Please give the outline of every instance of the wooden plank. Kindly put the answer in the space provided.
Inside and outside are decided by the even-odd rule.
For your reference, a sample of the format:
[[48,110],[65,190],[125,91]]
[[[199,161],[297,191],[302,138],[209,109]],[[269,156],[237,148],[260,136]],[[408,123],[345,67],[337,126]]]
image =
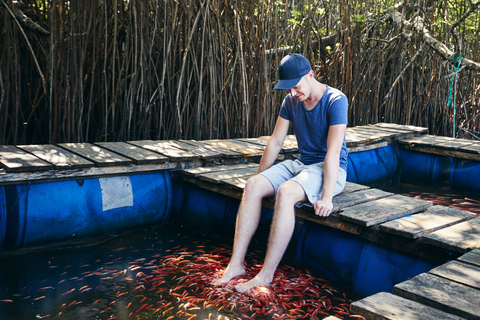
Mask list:
[[201,147],[199,144],[195,145],[182,140],[180,141],[176,141],[170,140],[169,142],[173,147],[187,151],[193,154],[198,155],[201,159],[210,160],[218,160],[222,157],[222,153],[217,150],[215,150],[212,148],[207,148],[208,145],[204,144]]
[[243,140],[244,139],[233,139],[231,140],[247,148],[252,148],[257,149],[263,152],[265,149],[266,145],[257,144],[248,142]]
[[229,178],[222,181],[222,184],[226,185],[234,189],[242,190],[242,193],[248,178],[249,178],[255,175],[255,173],[251,173],[253,174],[250,174],[234,177]]
[[435,147],[440,148],[444,148],[450,150],[459,150],[462,148],[467,147],[473,144],[475,142],[472,140],[454,138],[450,138],[435,145]]
[[294,147],[298,149],[298,143],[295,135],[287,135],[284,141],[284,144],[288,144],[286,145]]
[[126,157],[131,159],[134,163],[139,165],[148,164],[155,164],[164,163],[168,162],[168,157],[159,154],[124,142],[99,142],[95,144],[109,150],[120,154]]
[[[136,165],[121,166],[105,167],[95,167],[71,170],[52,170],[32,172],[6,173],[0,173],[0,185],[15,184],[36,181],[52,181],[78,179],[111,176],[130,174],[135,174],[151,172],[157,172],[167,170],[179,170],[185,167],[186,164],[181,162],[171,162],[164,164],[150,164],[138,166]],[[189,166],[195,165],[190,162]]]
[[478,266],[480,267],[480,249],[474,249],[459,257],[458,260],[467,263]]
[[427,209],[425,212],[402,218],[384,223],[379,226],[382,231],[403,236],[407,238],[414,239],[418,238],[426,234],[452,225],[457,223],[475,218],[476,214],[453,208],[436,205]]
[[344,189],[341,193],[340,195],[342,194],[359,191],[365,190],[370,188],[370,187],[363,185],[358,184],[350,182],[347,181]]
[[394,286],[394,293],[407,299],[413,300],[440,310],[469,319],[480,319],[480,291],[465,285],[461,284],[439,277],[429,274],[423,273],[409,280]]
[[404,144],[408,145],[412,147],[418,147],[422,146],[425,147],[429,147],[442,148],[448,150],[459,150],[463,148],[468,148],[468,146],[473,145],[475,141],[464,139],[460,139],[449,137],[430,135],[422,135],[422,136],[406,139],[399,141],[400,144]]
[[62,148],[54,145],[21,145],[17,147],[30,153],[41,159],[50,163],[57,169],[74,169],[94,167],[94,163]]
[[0,145],[0,166],[4,168],[9,172],[15,172],[38,171],[53,169],[53,165],[47,162],[42,160],[31,154],[10,145]]
[[369,127],[354,127],[349,129],[349,131],[360,135],[367,135],[373,137],[380,137],[379,141],[385,140],[386,141],[390,141],[395,138],[400,136],[400,134],[401,133],[376,130],[373,128],[369,129]]
[[243,157],[259,156],[263,154],[263,150],[260,150],[258,147],[251,145],[247,147],[244,143],[230,139],[221,140],[219,139],[215,139],[213,140],[204,140],[201,142],[211,145],[215,147],[224,149],[242,154]]
[[381,292],[352,303],[350,309],[351,313],[360,315],[370,320],[416,320],[420,319],[425,320],[436,320],[440,319],[451,320],[465,319],[459,317],[408,299],[386,292]]
[[425,243],[436,245],[448,250],[452,250],[463,253],[471,249],[480,248],[480,217],[462,222],[454,225],[431,233],[424,236],[422,239]]
[[355,205],[387,197],[391,196],[394,194],[377,189],[367,189],[365,190],[348,193],[341,193],[333,198],[332,203],[333,201],[333,207],[332,212],[339,212],[344,209]]
[[362,144],[369,144],[382,140],[381,136],[378,136],[356,132],[352,129],[351,128],[347,128],[346,135],[345,140],[346,138],[346,143],[347,147],[353,147]]
[[247,176],[249,177],[255,175],[258,169],[258,168],[254,166],[249,166],[251,167],[233,169],[231,170],[219,171],[208,173],[204,173],[197,176],[200,179],[214,183],[220,184],[224,184],[228,185],[235,181],[235,185],[237,184],[238,178],[244,180],[245,182],[247,178],[243,178]]
[[424,135],[416,137],[407,139],[403,139],[398,141],[399,144],[404,144],[412,146],[434,146],[440,143],[447,142],[449,138],[445,137],[438,136],[432,135]]
[[[264,147],[266,147],[267,144],[270,137],[271,136],[260,136],[262,137],[254,138],[244,138],[238,139],[238,140],[260,145]],[[292,143],[287,141],[282,146],[281,152],[284,153],[288,153],[297,152],[298,150],[297,144],[292,145]]]
[[128,141],[128,143],[156,152],[168,157],[172,161],[186,161],[198,159],[198,155],[192,153],[175,147],[169,141],[149,140],[140,140],[138,141]]
[[377,149],[382,148],[388,145],[389,143],[386,141],[380,141],[378,142],[366,145],[359,145],[351,146],[347,148],[349,153],[352,153],[365,151]]
[[254,163],[240,163],[242,164],[228,165],[217,166],[209,167],[201,167],[189,169],[184,170],[183,173],[187,175],[190,175],[196,177],[201,175],[210,173],[214,172],[218,172],[220,173],[226,171],[234,170],[238,169],[251,168],[249,169],[256,168],[258,171],[258,164]]
[[365,226],[370,226],[379,224],[411,214],[423,211],[424,210],[432,205],[430,202],[419,199],[412,198],[400,195],[396,195],[376,200],[346,208],[339,214],[340,218]]
[[411,150],[413,151],[434,154],[468,160],[480,161],[480,153],[475,153],[457,150],[451,150],[442,148],[438,148],[435,146],[427,146],[417,145],[413,144],[413,145],[406,144],[404,145],[400,145],[400,147],[406,150]]
[[382,136],[382,138],[388,140],[392,139],[396,139],[407,136],[408,135],[413,136],[413,133],[402,131],[394,130],[396,131],[388,130],[383,129],[385,128],[370,126],[372,125],[367,125],[365,126],[357,126],[353,127],[355,130],[359,132],[370,133]]
[[458,150],[460,151],[467,152],[471,153],[478,154],[480,153],[480,142],[476,141],[473,141],[475,142],[469,145],[460,147]]
[[215,147],[211,145],[205,143],[201,141],[191,140],[179,140],[181,141],[192,145],[197,147],[201,149],[205,149],[212,152],[217,153],[219,153],[222,157],[227,158],[241,158],[242,154],[240,153],[224,149]]
[[84,158],[94,163],[97,167],[115,166],[128,165],[132,164],[132,160],[125,157],[119,155],[111,151],[89,143],[63,143],[58,145],[59,146]]
[[419,134],[424,134],[428,132],[428,128],[424,127],[420,127],[408,125],[403,125],[392,123],[378,123],[376,124],[372,124],[372,126],[387,129],[391,129],[407,131],[411,131],[416,132]]
[[[429,273],[437,276],[469,286],[478,290],[480,290],[480,267],[453,260],[445,264],[435,268],[429,271]],[[480,299],[478,302],[480,303]]]

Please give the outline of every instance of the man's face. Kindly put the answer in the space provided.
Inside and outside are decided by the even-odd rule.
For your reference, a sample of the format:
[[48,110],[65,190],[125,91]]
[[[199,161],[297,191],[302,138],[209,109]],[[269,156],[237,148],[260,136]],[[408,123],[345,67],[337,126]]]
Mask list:
[[288,91],[292,97],[296,98],[298,100],[303,102],[304,101],[308,98],[311,92],[311,87],[307,78],[308,74],[304,76],[303,76],[296,86],[289,90]]

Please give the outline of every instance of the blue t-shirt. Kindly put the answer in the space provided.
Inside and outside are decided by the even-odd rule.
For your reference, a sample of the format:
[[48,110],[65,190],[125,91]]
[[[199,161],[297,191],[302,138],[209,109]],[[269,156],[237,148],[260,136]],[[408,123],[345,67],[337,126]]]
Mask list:
[[[348,101],[346,97],[340,90],[327,86],[327,90],[318,103],[313,109],[309,111],[305,108],[304,104],[293,97],[289,94],[285,97],[280,110],[280,117],[285,119],[291,121],[297,141],[300,154],[299,160],[306,165],[324,161],[327,151],[327,139],[329,126],[341,124],[348,124]],[[347,161],[348,151],[344,137],[343,145],[340,154],[340,167],[346,171],[348,160]]]

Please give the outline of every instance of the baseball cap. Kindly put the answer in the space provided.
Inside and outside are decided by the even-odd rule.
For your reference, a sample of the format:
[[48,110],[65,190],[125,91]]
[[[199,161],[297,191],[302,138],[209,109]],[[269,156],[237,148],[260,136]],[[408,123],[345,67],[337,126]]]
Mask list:
[[301,79],[305,75],[311,70],[312,70],[309,61],[303,56],[299,54],[294,53],[290,53],[282,59],[278,67],[279,77],[280,79],[274,88],[274,89],[278,89],[289,90],[296,86],[296,85]]

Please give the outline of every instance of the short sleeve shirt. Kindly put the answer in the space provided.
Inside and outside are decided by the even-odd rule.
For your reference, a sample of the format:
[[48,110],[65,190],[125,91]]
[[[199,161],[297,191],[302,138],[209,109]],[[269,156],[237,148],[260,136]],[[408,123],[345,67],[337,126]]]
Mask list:
[[[302,102],[297,100],[289,94],[285,98],[282,104],[279,115],[292,123],[295,135],[297,139],[298,147],[300,154],[299,160],[306,165],[319,162],[324,162],[327,151],[327,139],[329,127],[333,125],[344,124],[348,124],[348,101],[346,97],[340,90],[328,86],[326,91],[316,106],[311,110],[307,110]],[[348,151],[344,137],[342,148],[340,154],[340,167],[345,170],[347,169],[348,158]]]

